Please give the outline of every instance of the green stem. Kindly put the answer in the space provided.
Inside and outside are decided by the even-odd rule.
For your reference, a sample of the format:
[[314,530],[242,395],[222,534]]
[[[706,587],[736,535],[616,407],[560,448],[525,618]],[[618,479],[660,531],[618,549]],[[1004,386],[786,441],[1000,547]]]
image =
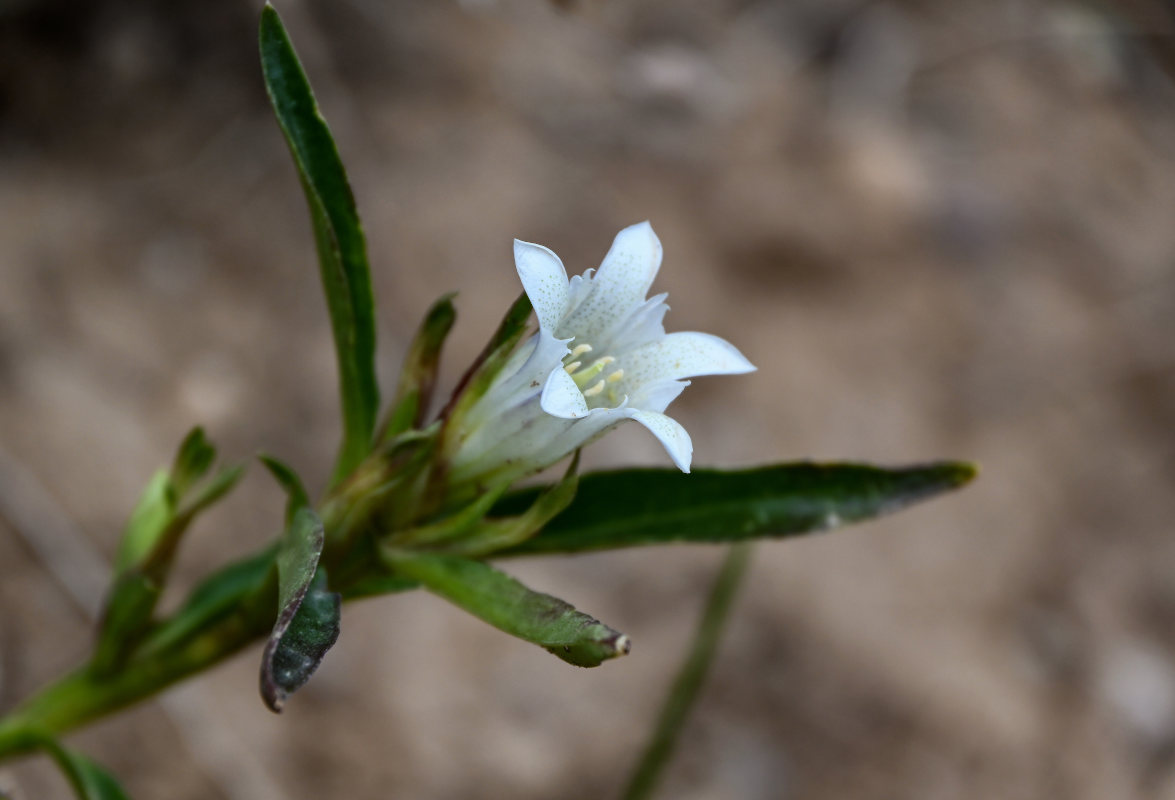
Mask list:
[[129,662],[116,674],[96,675],[87,665],[48,686],[0,721],[0,758],[32,750],[46,737],[55,737],[81,725],[143,699],[184,678],[208,668],[235,653],[266,632],[272,616],[265,610],[275,602],[264,593],[253,592],[234,612],[215,621],[173,647],[152,651],[150,638],[144,643],[147,654]]
[[[276,572],[272,569],[273,549],[269,548],[224,568],[201,585],[228,586],[214,598],[197,598],[198,588],[186,606],[156,628],[136,647],[134,653],[117,672],[96,670],[89,663],[48,686],[0,720],[0,759],[39,748],[43,741],[142,700],[194,674],[214,666],[270,632],[276,611],[277,597]],[[339,589],[382,575],[382,567],[371,573],[378,561],[368,547],[351,554],[336,550],[324,552],[322,563],[330,569],[341,568]],[[346,504],[328,504],[323,508],[328,529],[346,532],[353,526],[361,530],[367,520]]]
[[672,756],[678,736],[703,685],[715,654],[734,599],[749,562],[751,545],[742,543],[731,547],[712,588],[689,653],[673,683],[651,736],[633,773],[623,796],[624,800],[646,800],[651,797],[665,767]]

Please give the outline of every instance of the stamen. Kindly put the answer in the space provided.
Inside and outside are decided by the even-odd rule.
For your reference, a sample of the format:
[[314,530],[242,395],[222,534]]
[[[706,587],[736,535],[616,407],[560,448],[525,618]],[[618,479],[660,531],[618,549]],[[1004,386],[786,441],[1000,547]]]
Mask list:
[[574,359],[581,355],[592,351],[592,346],[585,343],[577,346],[570,352],[570,358]]
[[582,389],[590,381],[602,372],[609,364],[613,363],[616,359],[610,356],[604,356],[595,360],[584,370],[573,376],[576,384]]
[[602,393],[605,387],[605,380],[601,379],[589,388],[583,391],[583,395],[585,398],[594,396]]
[[574,374],[577,369],[582,365],[582,361],[575,361],[565,366],[565,370],[570,374]]
[[618,369],[608,375],[606,379],[608,383],[615,383],[619,381],[623,378],[624,374],[623,369]]

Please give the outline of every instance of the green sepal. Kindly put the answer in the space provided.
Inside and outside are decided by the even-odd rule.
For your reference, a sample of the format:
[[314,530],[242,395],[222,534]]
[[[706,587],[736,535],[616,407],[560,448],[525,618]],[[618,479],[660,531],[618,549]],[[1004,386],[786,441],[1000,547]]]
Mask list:
[[456,313],[452,300],[455,295],[451,293],[439,299],[430,309],[422,322],[406,355],[395,394],[377,440],[383,443],[410,429],[422,427],[434,392],[442,346],[456,319]]
[[88,758],[65,748],[55,741],[47,737],[40,740],[40,747],[50,755],[67,778],[78,800],[130,800],[128,796],[113,776],[103,768]]
[[628,653],[630,645],[627,637],[574,608],[563,600],[531,590],[515,579],[482,562],[450,556],[407,552],[385,546],[381,551],[384,561],[396,574],[418,582],[429,590],[504,632],[542,647],[566,662],[583,667],[594,667],[606,660]]
[[[883,515],[966,484],[977,474],[973,464],[945,462],[889,470],[863,464],[818,464],[803,462],[739,471],[696,470],[690,475],[667,469],[641,469],[594,473],[581,477],[576,498],[537,535],[496,555],[570,553],[673,542],[724,543],[767,537],[784,537],[825,530]],[[505,497],[491,513],[498,515],[514,513],[530,506],[543,489],[528,488]]]
[[504,366],[527,329],[532,309],[531,301],[523,292],[509,309],[489,341],[461,378],[450,399],[440,416],[447,421],[460,416],[481,397]]
[[360,536],[374,531],[397,529],[419,517],[421,504],[426,502],[425,496],[440,429],[438,422],[423,430],[410,430],[383,444],[343,481],[330,490],[320,506],[322,518],[332,520],[332,528],[327,532],[328,546],[333,554],[349,553]]
[[535,535],[572,503],[577,493],[579,480],[578,471],[580,451],[577,450],[562,480],[540,493],[523,513],[512,517],[483,519],[474,529],[458,540],[443,547],[446,553],[471,558],[484,557],[521,544]]
[[261,694],[267,706],[274,712],[280,712],[288,695],[305,684],[338,637],[341,599],[338,594],[327,590],[326,571],[317,565],[325,542],[322,522],[310,508],[302,508],[296,511],[279,545],[276,558],[278,581],[278,609],[277,618],[263,654],[260,681]]
[[259,41],[264,80],[276,117],[293,157],[309,208],[338,361],[344,435],[333,471],[332,484],[350,473],[370,451],[379,405],[379,395],[374,361],[376,340],[374,302],[364,234],[346,173],[329,129],[320,112],[309,83],[277,11],[267,3],[260,16]]
[[509,487],[509,482],[501,482],[485,490],[474,500],[455,512],[433,522],[401,530],[393,530],[388,542],[394,546],[415,548],[430,547],[461,540],[480,526],[486,515],[499,500]]

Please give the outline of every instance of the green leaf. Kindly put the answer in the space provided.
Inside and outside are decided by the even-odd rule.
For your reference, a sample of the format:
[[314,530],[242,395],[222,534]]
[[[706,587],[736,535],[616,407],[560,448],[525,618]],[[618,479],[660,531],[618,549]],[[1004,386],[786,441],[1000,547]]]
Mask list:
[[139,499],[123,531],[115,561],[115,570],[120,572],[142,562],[149,554],[169,524],[175,512],[176,496],[168,470],[159,470],[151,478]]
[[50,739],[44,739],[41,745],[53,758],[67,778],[73,789],[76,796],[81,800],[129,800],[128,796],[113,776],[88,758],[67,749]]
[[295,513],[300,509],[311,507],[311,501],[302,481],[296,472],[290,467],[276,458],[262,453],[258,457],[286,492],[288,497],[286,510],[285,523],[288,529]]
[[184,525],[188,524],[200,512],[211,506],[233,489],[244,473],[244,465],[234,465],[223,469],[201,486],[187,499],[181,504],[177,516],[184,519]]
[[279,687],[275,704],[270,704],[271,710],[280,711],[284,698],[305,684],[320,665],[326,653],[336,642],[340,632],[341,598],[339,593],[329,591],[326,570],[319,568],[294,617],[272,656],[272,674],[274,682]]
[[211,467],[217,451],[206,439],[203,430],[198,427],[190,432],[181,445],[170,471],[161,470],[152,477],[124,530],[116,560],[114,580],[104,608],[94,655],[89,668],[98,676],[108,676],[123,665],[151,623],[152,615],[166,583],[172,562],[184,534],[196,516],[231,490],[244,472],[240,466],[223,469],[211,479],[200,483]]
[[378,438],[382,442],[390,441],[396,436],[412,428],[422,427],[434,391],[442,346],[455,321],[456,314],[452,301],[453,294],[448,294],[436,302],[430,309],[417,332],[402,367],[396,394],[390,406],[389,413]]
[[171,471],[172,482],[177,496],[182,497],[191,485],[203,477],[216,459],[216,449],[207,439],[202,427],[198,426],[192,429],[181,444]]
[[258,553],[248,556],[221,569],[196,586],[178,611],[153,632],[143,648],[154,653],[165,650],[186,639],[195,632],[239,608],[246,598],[262,590],[274,566],[276,547],[270,547]]
[[342,592],[344,601],[349,601],[413,590],[421,586],[418,582],[396,575],[377,575],[364,578],[344,588]]
[[594,667],[606,660],[628,653],[630,647],[628,637],[578,611],[563,600],[531,590],[513,578],[484,563],[451,556],[420,554],[384,548],[382,554],[389,567],[403,577],[420,582],[424,587],[500,630],[544,648],[564,661],[578,666]]
[[[824,530],[886,514],[968,483],[977,474],[973,465],[948,461],[892,470],[857,464],[818,464],[802,462],[740,471],[695,470],[691,475],[668,469],[642,469],[595,473],[581,477],[574,501],[535,537],[495,555],[567,553],[674,542],[726,543],[762,537],[782,537]],[[516,513],[534,501],[542,487],[523,490],[507,496],[494,510],[495,515]]]
[[334,482],[347,474],[369,453],[380,401],[374,362],[376,343],[374,305],[365,240],[353,195],[332,135],[320,112],[305,74],[276,9],[267,4],[261,14],[259,38],[263,75],[273,108],[294,160],[309,207],[320,264],[320,273],[329,310],[339,366],[343,429],[343,439],[333,473]]
[[117,577],[106,604],[90,667],[95,675],[106,677],[122,667],[136,643],[147,627],[161,591],[158,583],[138,570],[132,570],[123,573]]
[[287,696],[307,681],[338,636],[341,600],[338,594],[326,590],[326,571],[317,568],[324,542],[323,522],[308,508],[301,508],[295,513],[279,546],[276,560],[278,571],[278,615],[263,655],[260,686],[263,698],[271,711],[280,712]]

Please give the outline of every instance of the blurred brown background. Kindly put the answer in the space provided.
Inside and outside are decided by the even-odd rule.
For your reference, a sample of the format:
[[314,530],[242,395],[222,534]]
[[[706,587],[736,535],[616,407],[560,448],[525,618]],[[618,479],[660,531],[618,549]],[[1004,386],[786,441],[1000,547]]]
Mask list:
[[[727,0],[723,2],[282,0],[279,4],[340,144],[365,221],[380,309],[380,371],[386,386],[426,303],[457,289],[460,318],[446,356],[449,385],[518,291],[509,249],[514,236],[551,245],[575,273],[596,265],[620,226],[650,218],[667,253],[656,289],[670,292],[669,329],[705,329],[733,340],[761,369],[749,377],[701,379],[671,409],[694,435],[696,464],[750,464],[805,457],[911,462],[939,457],[975,458],[985,471],[972,489],[893,518],[816,538],[762,545],[714,671],[660,796],[667,798],[1175,798],[1175,460],[1175,91],[1169,6],[1162,2]],[[233,460],[263,449],[284,457],[320,486],[337,438],[333,358],[302,195],[262,90],[255,55],[257,2],[0,1],[0,710],[85,654],[104,564],[142,484],[197,421]],[[255,652],[70,740],[114,769],[136,798],[596,798],[617,794],[686,643],[720,550],[683,547],[509,565],[536,588],[556,593],[633,636],[633,655],[595,670],[576,670],[421,593],[348,607],[342,639],[314,681],[276,718],[257,698]],[[282,498],[256,467],[240,490],[194,529],[182,553],[177,587],[274,535]],[[591,464],[668,464],[651,437],[633,426],[592,448]],[[65,797],[65,787],[41,759],[0,768],[0,788],[22,799]]]

